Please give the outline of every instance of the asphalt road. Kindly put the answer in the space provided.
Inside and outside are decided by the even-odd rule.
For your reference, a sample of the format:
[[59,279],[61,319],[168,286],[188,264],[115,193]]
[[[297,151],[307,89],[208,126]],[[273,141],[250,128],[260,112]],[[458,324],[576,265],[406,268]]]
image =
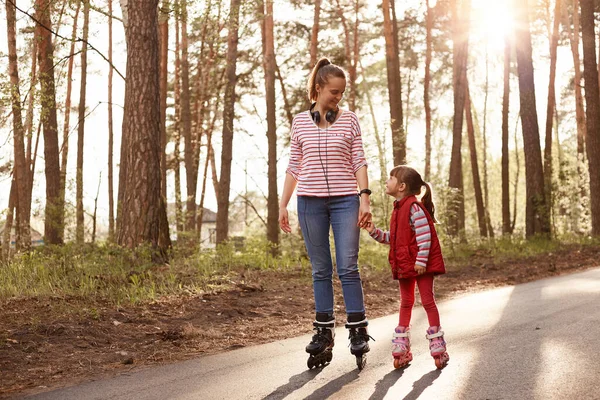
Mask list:
[[390,350],[391,333],[397,322],[397,315],[372,320],[369,327],[374,339],[366,368],[360,374],[347,347],[347,333],[343,327],[337,327],[333,362],[325,368],[307,371],[304,347],[311,340],[309,335],[268,344],[246,348],[165,366],[145,369],[109,379],[36,395],[28,399],[179,399],[370,399],[570,399],[600,399],[600,268],[579,273],[472,294],[438,303],[451,361],[443,371],[437,370],[429,354],[425,333],[427,323],[423,309],[417,306],[413,312],[412,345],[414,360],[405,370],[394,370]]

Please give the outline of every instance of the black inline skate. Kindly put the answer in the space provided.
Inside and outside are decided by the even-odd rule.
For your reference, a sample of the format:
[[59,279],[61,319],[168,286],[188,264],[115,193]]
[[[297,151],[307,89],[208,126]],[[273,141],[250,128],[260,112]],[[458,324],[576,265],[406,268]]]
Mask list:
[[316,319],[313,323],[314,329],[316,332],[313,336],[311,342],[306,347],[306,352],[310,354],[307,364],[309,369],[324,366],[332,360],[332,349],[334,345],[335,329],[335,320],[333,316],[326,313],[316,313]]
[[365,367],[367,359],[366,355],[370,350],[368,342],[371,339],[375,340],[367,332],[368,321],[364,314],[348,314],[348,323],[344,326],[349,330],[350,348],[350,352],[355,356],[358,369],[361,370]]

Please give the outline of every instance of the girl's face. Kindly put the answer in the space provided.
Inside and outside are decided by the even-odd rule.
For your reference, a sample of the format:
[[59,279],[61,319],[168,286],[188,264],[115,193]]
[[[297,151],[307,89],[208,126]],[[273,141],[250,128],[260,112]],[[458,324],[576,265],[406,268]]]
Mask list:
[[386,182],[386,194],[396,198],[400,198],[404,197],[407,187],[404,182],[399,183],[395,176],[390,176]]
[[328,76],[328,83],[321,87],[318,83],[316,86],[317,94],[318,92],[317,102],[321,105],[327,110],[337,110],[338,104],[341,100],[345,91],[346,84],[346,80],[343,78]]

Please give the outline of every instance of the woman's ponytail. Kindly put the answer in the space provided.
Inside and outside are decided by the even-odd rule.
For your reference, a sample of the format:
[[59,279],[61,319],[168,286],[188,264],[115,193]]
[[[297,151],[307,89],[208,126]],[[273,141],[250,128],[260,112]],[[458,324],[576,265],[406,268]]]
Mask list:
[[310,102],[316,102],[318,95],[316,88],[316,85],[324,86],[327,82],[328,76],[333,76],[346,79],[344,70],[340,67],[331,63],[329,59],[325,57],[323,57],[317,61],[310,74],[307,85],[307,94]]

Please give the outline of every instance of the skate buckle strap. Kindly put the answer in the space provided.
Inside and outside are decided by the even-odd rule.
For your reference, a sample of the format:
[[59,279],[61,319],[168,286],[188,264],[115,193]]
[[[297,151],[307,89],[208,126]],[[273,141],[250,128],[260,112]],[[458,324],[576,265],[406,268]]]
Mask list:
[[361,321],[353,322],[348,322],[344,325],[347,329],[356,328],[363,328],[368,326],[368,318],[367,320],[366,318]]
[[440,337],[443,337],[444,333],[444,332],[440,330],[439,332],[431,334],[426,334],[426,339],[430,339],[429,340]]
[[393,337],[394,339],[399,338],[405,338],[405,337],[409,338],[411,337],[410,332],[411,331],[407,331],[403,333],[399,333],[395,331],[394,330]]

